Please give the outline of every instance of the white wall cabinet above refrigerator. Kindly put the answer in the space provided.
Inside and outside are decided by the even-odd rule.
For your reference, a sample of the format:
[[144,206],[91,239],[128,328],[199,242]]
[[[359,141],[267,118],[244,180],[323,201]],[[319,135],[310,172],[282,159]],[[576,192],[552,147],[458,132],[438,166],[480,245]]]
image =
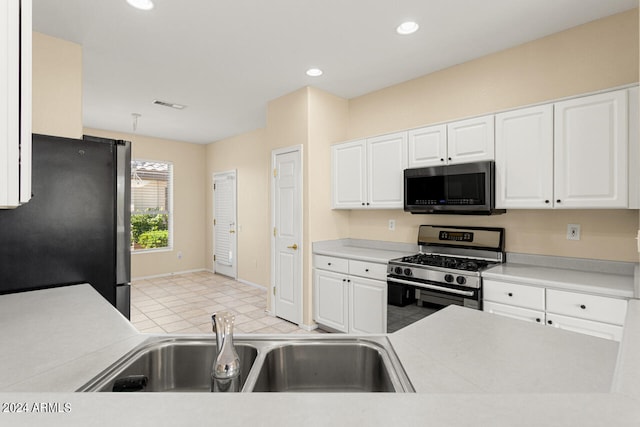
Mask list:
[[449,123],[410,130],[408,134],[409,154],[409,167],[412,168],[472,162],[494,159],[494,115],[478,117]]
[[31,0],[2,0],[0,7],[0,41],[0,208],[14,208],[29,201],[31,194],[31,55],[32,47]]
[[637,197],[630,193],[629,182],[633,180],[636,160],[631,154],[629,141],[638,142],[629,137],[629,128],[635,133],[637,117],[629,114],[633,102],[637,102],[637,87],[576,98],[549,104],[511,111],[496,115],[496,208],[621,208],[634,207]]
[[331,149],[332,163],[332,208],[337,209],[402,209],[404,205],[403,172],[407,165],[407,132],[399,132],[391,134],[333,145]]

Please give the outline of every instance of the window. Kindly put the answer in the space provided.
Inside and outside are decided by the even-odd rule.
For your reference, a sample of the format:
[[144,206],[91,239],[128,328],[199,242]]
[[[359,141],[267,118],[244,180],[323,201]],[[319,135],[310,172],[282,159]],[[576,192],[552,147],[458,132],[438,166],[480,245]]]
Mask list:
[[173,182],[172,164],[168,162],[139,160],[132,160],[131,165],[131,239],[132,251],[154,250],[172,247],[172,227],[173,219],[172,210],[173,196],[172,192]]

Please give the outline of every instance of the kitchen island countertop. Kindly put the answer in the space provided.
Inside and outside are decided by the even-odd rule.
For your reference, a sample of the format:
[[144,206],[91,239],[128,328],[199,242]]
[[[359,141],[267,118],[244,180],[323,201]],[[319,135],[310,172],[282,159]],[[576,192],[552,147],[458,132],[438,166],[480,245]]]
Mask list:
[[634,382],[638,377],[637,356],[640,325],[640,301],[631,299],[626,331],[619,353],[618,343],[525,323],[459,307],[451,307],[388,336],[418,392],[414,394],[272,393],[246,393],[231,395],[200,393],[126,393],[71,393],[148,336],[137,333],[123,317],[87,285],[0,296],[0,330],[5,337],[0,368],[2,402],[49,403],[49,411],[30,413],[7,411],[0,413],[0,424],[15,425],[149,425],[202,425],[214,421],[230,425],[341,425],[358,422],[368,425],[434,425],[455,426],[478,425],[565,425],[569,426],[636,425],[640,419],[640,396]]

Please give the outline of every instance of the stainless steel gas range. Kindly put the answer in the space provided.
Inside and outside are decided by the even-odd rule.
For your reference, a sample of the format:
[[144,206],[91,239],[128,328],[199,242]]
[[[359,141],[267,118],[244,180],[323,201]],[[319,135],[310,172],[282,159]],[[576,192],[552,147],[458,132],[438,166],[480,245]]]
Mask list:
[[438,310],[452,304],[459,305],[475,309],[482,310],[482,271],[491,266],[505,261],[504,228],[442,226],[420,225],[418,236],[419,253],[401,258],[390,260],[388,264],[387,277],[388,293],[387,332],[393,332]]

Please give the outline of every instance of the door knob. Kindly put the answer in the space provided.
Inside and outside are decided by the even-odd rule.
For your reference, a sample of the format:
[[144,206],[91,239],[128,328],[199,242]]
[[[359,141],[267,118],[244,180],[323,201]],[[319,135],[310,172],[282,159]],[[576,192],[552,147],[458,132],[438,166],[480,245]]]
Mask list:
[[292,246],[288,246],[286,247],[294,250],[297,250],[298,247],[297,244],[294,243]]

